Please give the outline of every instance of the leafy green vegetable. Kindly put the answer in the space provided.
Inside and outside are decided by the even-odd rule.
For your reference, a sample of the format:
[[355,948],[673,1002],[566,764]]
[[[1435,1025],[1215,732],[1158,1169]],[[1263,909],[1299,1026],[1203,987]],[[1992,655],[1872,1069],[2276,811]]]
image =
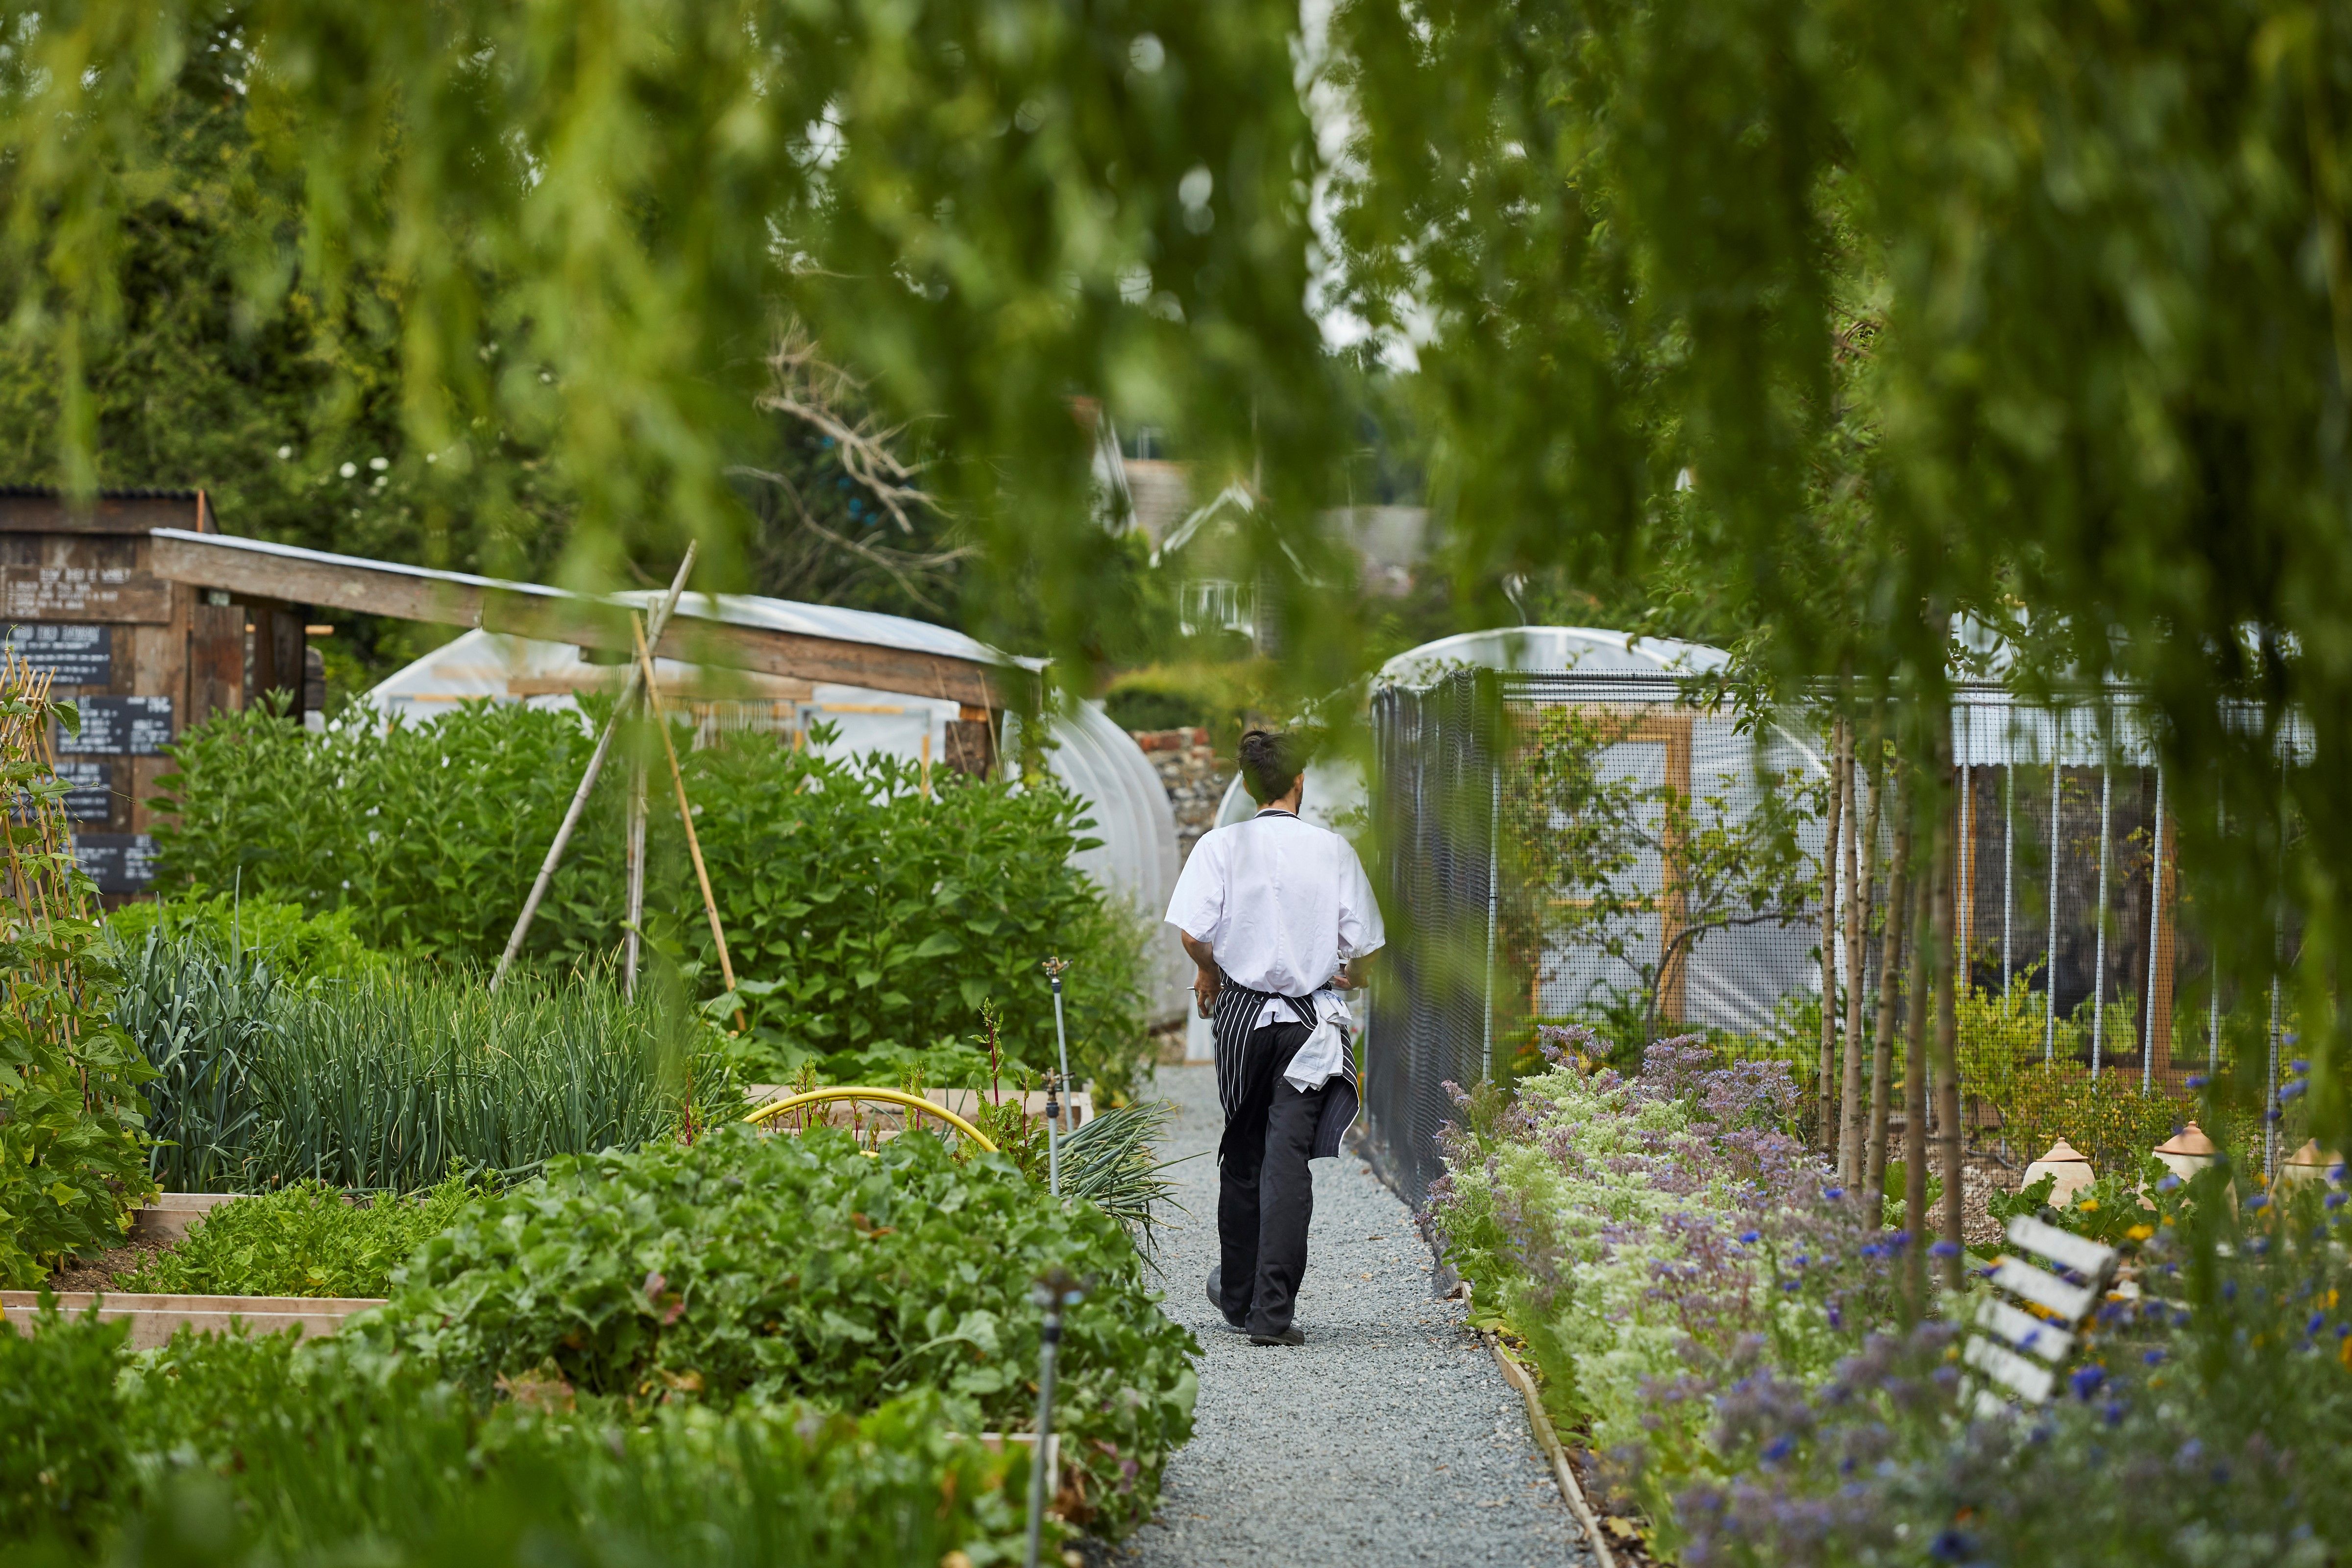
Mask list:
[[1032,1420],[1040,1316],[1029,1294],[1035,1277],[1055,1263],[1092,1282],[1064,1329],[1060,1416],[1080,1513],[1116,1531],[1150,1517],[1167,1453],[1190,1436],[1195,1384],[1191,1335],[1161,1315],[1142,1283],[1139,1257],[1118,1225],[1088,1205],[1058,1203],[1000,1156],[956,1159],[933,1137],[903,1135],[870,1155],[837,1129],[768,1136],[730,1125],[692,1145],[552,1162],[544,1181],[485,1202],[424,1246],[388,1307],[348,1325],[345,1336],[426,1363],[478,1391],[549,1368],[583,1394],[644,1399],[692,1392],[717,1405],[802,1398],[856,1410],[926,1387],[973,1402],[990,1428],[1018,1429]]
[[68,1322],[47,1299],[40,1332],[27,1334],[0,1323],[0,1430],[8,1436],[0,1445],[0,1542],[44,1535],[87,1546],[103,1523],[105,1504],[123,1484],[128,1462],[122,1405],[115,1378],[129,1327],[125,1322],[100,1323],[95,1309]]
[[114,1289],[127,1291],[333,1297],[387,1296],[396,1270],[424,1241],[445,1228],[484,1194],[481,1188],[455,1174],[429,1191],[410,1197],[387,1194],[356,1200],[315,1182],[299,1182],[278,1191],[247,1196],[215,1208],[191,1226],[185,1237],[139,1268],[115,1276]]
[[161,1351],[121,1363],[122,1329],[49,1314],[31,1337],[0,1336],[0,1405],[11,1417],[0,1473],[13,1483],[0,1521],[0,1548],[47,1535],[86,1560],[177,1565],[359,1561],[392,1564],[668,1561],[689,1540],[694,1561],[734,1568],[812,1568],[887,1563],[933,1563],[960,1550],[979,1565],[1016,1556],[1022,1516],[1019,1461],[952,1438],[970,1411],[926,1392],[855,1417],[791,1404],[719,1411],[676,1405],[618,1412],[551,1385],[487,1406],[414,1366],[380,1361],[345,1341],[180,1335]]

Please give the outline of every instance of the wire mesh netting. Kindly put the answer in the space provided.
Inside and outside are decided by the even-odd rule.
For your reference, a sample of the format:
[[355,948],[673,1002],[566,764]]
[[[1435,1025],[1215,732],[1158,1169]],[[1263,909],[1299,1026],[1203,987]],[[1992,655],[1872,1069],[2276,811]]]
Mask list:
[[[1864,750],[1839,835],[1836,908],[1824,942],[1822,858],[1836,759],[1826,716],[1800,710],[1761,719],[1701,704],[1673,677],[1464,671],[1427,687],[1376,694],[1373,834],[1393,934],[1367,1031],[1368,1133],[1385,1176],[1416,1204],[1441,1172],[1436,1136],[1454,1112],[1451,1089],[1539,1068],[1533,1024],[1572,1023],[1592,1029],[1595,1051],[1629,1068],[1650,1039],[1700,1034],[1728,1058],[1783,1060],[1808,1098],[1838,1089],[1837,1058],[1824,1057],[1822,951],[1830,952],[1834,1039],[1874,1039],[1884,989],[1894,1074],[1904,1073],[1921,889],[1894,886],[1897,810],[1888,771]],[[1953,710],[1952,925],[1961,976],[1958,1050],[1973,1135],[2044,1137],[2043,1100],[2080,1087],[2135,1097],[2117,1140],[2168,1122],[2196,1076],[2258,1059],[2274,1109],[2284,1020],[2270,980],[2219,985],[2184,910],[2165,787],[2129,699],[2057,711],[2026,707],[1998,689],[1962,691]],[[2280,962],[2291,960],[2294,932],[2281,923]]]

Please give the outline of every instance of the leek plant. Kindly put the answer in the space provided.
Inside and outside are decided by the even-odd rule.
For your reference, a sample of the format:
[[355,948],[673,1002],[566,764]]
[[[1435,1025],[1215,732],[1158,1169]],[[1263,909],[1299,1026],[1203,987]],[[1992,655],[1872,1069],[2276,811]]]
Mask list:
[[414,1191],[431,1187],[455,1171],[509,1181],[532,1176],[550,1156],[629,1149],[692,1132],[740,1110],[740,1097],[705,1026],[656,994],[630,1003],[604,967],[554,976],[518,973],[493,996],[471,973],[408,970],[284,985],[260,958],[154,934],[127,959],[124,1023],[161,1074],[152,1100],[157,1177],[175,1191],[256,1191],[305,1179],[352,1191]]

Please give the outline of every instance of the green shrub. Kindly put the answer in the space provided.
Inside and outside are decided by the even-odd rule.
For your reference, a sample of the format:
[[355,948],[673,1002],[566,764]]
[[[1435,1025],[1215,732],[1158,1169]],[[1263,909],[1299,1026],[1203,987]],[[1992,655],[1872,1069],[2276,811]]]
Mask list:
[[[1007,1049],[1040,1069],[1054,1055],[1051,994],[1037,965],[1055,952],[1074,961],[1067,986],[1073,1065],[1113,1089],[1128,1088],[1143,1061],[1141,926],[1066,861],[1088,824],[1081,804],[1050,779],[985,784],[946,771],[886,757],[831,761],[755,734],[698,751],[682,727],[677,740],[740,988],[717,1013],[743,1008],[752,1027],[739,1054],[749,1078],[784,1082],[809,1062],[834,1079],[894,1082],[929,1052],[941,1052],[930,1081],[971,1080],[973,1058],[959,1046],[986,998],[1003,1007]],[[372,946],[446,963],[490,963],[500,952],[593,745],[576,714],[473,703],[421,726],[354,711],[314,736],[283,715],[223,714],[184,734],[164,784],[178,805],[158,826],[167,886],[287,900],[309,910],[348,910],[351,930]],[[528,953],[541,963],[576,964],[611,954],[621,938],[623,766],[609,767],[534,926]],[[649,827],[647,932],[708,1000],[719,991],[719,971],[676,812],[656,809]]]
[[2063,1060],[2046,1065],[2039,1063],[2019,1069],[1994,1100],[2013,1150],[2026,1160],[2036,1158],[2058,1138],[2064,1138],[2101,1170],[2136,1170],[2155,1146],[2168,1140],[2195,1112],[2189,1103],[2159,1084],[2143,1092],[2135,1074],[2110,1070],[2095,1076],[2077,1063]]
[[344,1332],[435,1366],[479,1391],[546,1369],[583,1394],[643,1399],[689,1391],[716,1405],[803,1398],[855,1410],[927,1387],[971,1403],[991,1429],[1019,1429],[1033,1420],[1039,1316],[1029,1292],[1037,1275],[1057,1264],[1092,1282],[1064,1330],[1060,1425],[1079,1514],[1117,1533],[1150,1516],[1167,1453],[1190,1436],[1194,1386],[1192,1336],[1162,1316],[1143,1287],[1139,1258],[1118,1225],[1087,1205],[1064,1205],[998,1155],[958,1160],[934,1137],[904,1135],[869,1155],[836,1129],[764,1137],[737,1125],[687,1146],[552,1163],[546,1180],[485,1203],[422,1248],[390,1305]]
[[354,1298],[386,1296],[396,1271],[425,1240],[443,1230],[485,1194],[481,1188],[456,1176],[413,1198],[386,1194],[357,1201],[319,1184],[304,1182],[224,1205],[193,1224],[179,1244],[113,1279],[115,1289],[142,1292]]
[[278,987],[265,960],[215,951],[203,941],[152,933],[129,962],[127,1021],[157,1069],[154,1126],[171,1146],[158,1152],[158,1168],[178,1191],[254,1191],[305,1179],[354,1190],[421,1190],[457,1169],[511,1180],[530,1174],[552,1155],[632,1148],[740,1111],[742,1104],[710,1031],[648,987],[635,1002],[625,1000],[607,969],[554,977],[517,972],[493,994],[476,973],[404,969],[297,989]]
[[127,1323],[100,1323],[95,1308],[80,1318],[67,1317],[45,1296],[37,1332],[24,1333],[0,1323],[0,1542],[48,1537],[83,1546],[92,1542],[103,1522],[106,1506],[121,1486],[127,1461],[121,1405],[115,1387],[120,1353],[129,1331]]
[[[529,1397],[483,1405],[414,1366],[373,1359],[354,1342],[181,1335],[162,1351],[122,1364],[113,1352],[121,1335],[52,1321],[29,1343],[47,1364],[77,1368],[71,1383],[49,1379],[57,1398],[21,1411],[0,1467],[30,1466],[33,1454],[91,1453],[75,1518],[75,1559],[127,1564],[374,1563],[523,1564],[673,1562],[688,1541],[693,1562],[728,1568],[812,1568],[887,1563],[933,1563],[960,1550],[978,1564],[1005,1562],[1018,1552],[1022,1491],[1016,1464],[947,1436],[969,1413],[927,1393],[853,1417],[791,1404],[722,1412],[678,1406],[615,1410],[548,1386]],[[0,1545],[47,1525],[13,1517],[0,1521]]]
[[139,952],[152,932],[172,939],[194,938],[221,952],[256,953],[285,978],[346,977],[383,972],[387,960],[362,941],[354,928],[355,911],[348,908],[310,910],[297,904],[222,892],[207,897],[194,895],[131,902],[110,913],[106,921],[118,946],[126,952]]

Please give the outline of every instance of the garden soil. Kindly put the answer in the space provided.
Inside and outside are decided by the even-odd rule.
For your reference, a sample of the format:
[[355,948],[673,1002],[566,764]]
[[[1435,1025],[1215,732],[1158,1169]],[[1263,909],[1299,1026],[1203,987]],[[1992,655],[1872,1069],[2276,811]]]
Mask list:
[[1196,1155],[1167,1172],[1181,1207],[1160,1225],[1158,1259],[1168,1310],[1202,1342],[1195,1436],[1171,1459],[1159,1516],[1107,1561],[1119,1568],[1369,1568],[1429,1563],[1454,1568],[1549,1568],[1591,1562],[1528,1428],[1524,1406],[1481,1340],[1465,1326],[1462,1304],[1433,1299],[1433,1265],[1404,1205],[1354,1155],[1313,1164],[1316,1206],[1297,1321],[1307,1339],[1302,1347],[1256,1347],[1227,1330],[1204,1296],[1205,1275],[1216,1260],[1214,1146],[1222,1128],[1213,1070],[1204,1066],[1160,1068],[1156,1085],[1177,1111],[1164,1160]]

